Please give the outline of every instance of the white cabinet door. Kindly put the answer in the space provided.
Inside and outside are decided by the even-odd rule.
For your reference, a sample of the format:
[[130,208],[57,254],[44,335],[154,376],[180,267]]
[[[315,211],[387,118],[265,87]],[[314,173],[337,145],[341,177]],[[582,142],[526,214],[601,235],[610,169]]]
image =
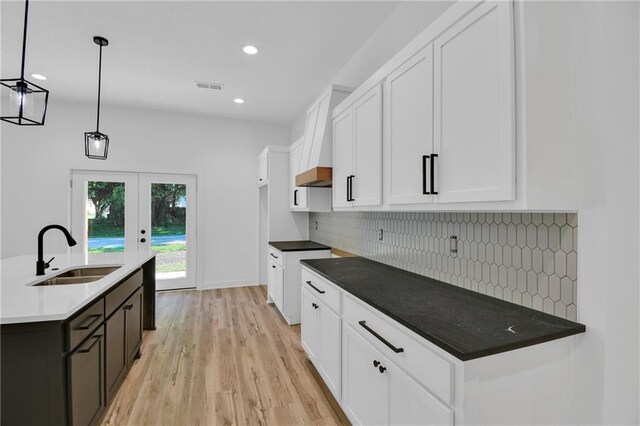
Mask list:
[[389,424],[394,425],[453,425],[453,410],[439,401],[431,394],[396,366],[386,359],[383,360],[384,366],[388,369],[384,372],[389,376]]
[[380,84],[367,93],[353,105],[354,145],[354,168],[352,181],[354,206],[373,206],[381,204],[382,180],[382,90]]
[[274,301],[276,305],[284,316],[284,271],[282,267],[278,264],[274,263],[271,268],[274,272]]
[[432,196],[428,194],[430,187],[428,168],[429,159],[424,158],[433,152],[433,46],[429,44],[387,77],[384,84],[384,139],[383,143],[384,173],[384,204],[407,204],[432,202]]
[[260,186],[268,182],[268,154],[260,158],[258,164],[258,186]]
[[275,304],[276,294],[275,295],[276,288],[276,279],[277,281],[276,270],[277,266],[275,262],[271,259],[268,260],[267,282],[268,296],[268,300]]
[[341,318],[323,303],[320,303],[320,308],[316,310],[319,312],[319,344],[320,358],[319,365],[325,379],[326,384],[335,396],[338,401],[341,397],[341,348],[342,344],[341,325]]
[[301,301],[302,305],[301,310],[301,343],[307,354],[314,363],[319,361],[319,354],[318,350],[319,346],[319,312],[318,314],[319,305],[317,299],[309,293],[310,292],[303,287],[302,292]]
[[438,156],[437,160],[435,189],[438,193],[437,202],[461,202],[515,200],[514,78],[512,2],[486,2],[467,15],[434,41],[434,69],[435,93],[434,124],[435,136],[434,151]]
[[353,170],[354,143],[353,136],[353,114],[351,108],[334,119],[333,126],[333,207],[348,207],[352,206],[349,183],[352,178]]
[[290,209],[294,210],[301,209],[305,209],[308,207],[307,200],[308,188],[296,187],[295,182],[295,178],[298,173],[300,161],[302,153],[302,146],[301,146],[290,153]]
[[304,134],[304,139],[298,174],[308,170],[311,153],[318,120],[319,104],[315,104],[307,113],[307,117]]
[[388,424],[388,376],[379,370],[381,364],[373,365],[383,361],[382,354],[349,326],[345,325],[343,329],[344,334],[343,341],[343,394],[342,405],[353,424],[372,425]]

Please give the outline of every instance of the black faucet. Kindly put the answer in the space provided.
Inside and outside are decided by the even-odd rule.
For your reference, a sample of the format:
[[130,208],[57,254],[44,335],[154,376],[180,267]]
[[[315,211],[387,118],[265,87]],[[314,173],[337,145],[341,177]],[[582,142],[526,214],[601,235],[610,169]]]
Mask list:
[[38,234],[38,258],[36,266],[36,275],[40,276],[45,274],[45,270],[49,267],[51,262],[54,258],[50,259],[48,262],[44,262],[43,257],[43,239],[44,235],[48,230],[53,229],[57,229],[64,233],[67,240],[68,245],[71,247],[76,245],[77,243],[71,235],[67,229],[60,225],[54,224],[45,226]]

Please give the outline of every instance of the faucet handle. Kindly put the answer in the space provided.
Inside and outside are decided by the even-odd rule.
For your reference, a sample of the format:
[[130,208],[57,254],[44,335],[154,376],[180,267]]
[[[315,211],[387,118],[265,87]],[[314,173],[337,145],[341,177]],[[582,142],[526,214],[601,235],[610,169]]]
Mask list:
[[55,258],[56,257],[52,257],[49,261],[45,262],[45,269],[50,267],[50,264]]

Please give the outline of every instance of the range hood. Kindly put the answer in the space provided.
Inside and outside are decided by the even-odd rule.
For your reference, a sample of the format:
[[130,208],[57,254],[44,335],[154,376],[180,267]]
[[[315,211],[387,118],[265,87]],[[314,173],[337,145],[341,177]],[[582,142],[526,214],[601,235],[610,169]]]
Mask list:
[[351,88],[336,85],[332,85],[313,105],[307,112],[307,118],[305,127],[303,147],[297,174],[295,178],[295,185],[299,187],[305,187],[328,188],[332,187],[332,146],[333,142],[332,131],[333,126],[332,114],[333,108],[341,102],[352,92]]

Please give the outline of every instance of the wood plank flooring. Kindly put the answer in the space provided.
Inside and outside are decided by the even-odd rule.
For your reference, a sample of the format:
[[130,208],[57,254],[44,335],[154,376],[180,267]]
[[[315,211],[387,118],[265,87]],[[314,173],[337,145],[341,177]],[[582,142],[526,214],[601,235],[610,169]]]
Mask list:
[[103,419],[103,425],[266,425],[349,424],[347,419],[321,380],[300,346],[300,326],[289,327],[272,305],[267,305],[265,289],[259,286],[215,290],[169,292],[157,294],[157,330],[144,333],[143,355],[133,366]]

